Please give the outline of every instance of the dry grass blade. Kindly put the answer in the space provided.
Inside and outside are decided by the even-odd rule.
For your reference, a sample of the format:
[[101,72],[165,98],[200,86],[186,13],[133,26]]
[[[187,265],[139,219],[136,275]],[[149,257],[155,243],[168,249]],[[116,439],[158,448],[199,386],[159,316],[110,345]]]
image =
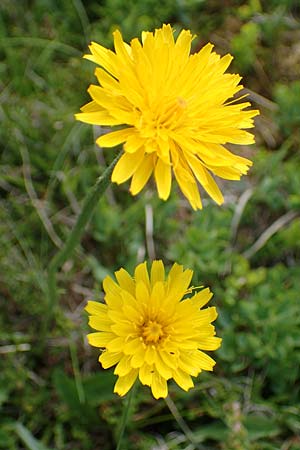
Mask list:
[[252,258],[266,243],[268,240],[282,228],[297,217],[300,215],[294,211],[290,211],[278,218],[278,219],[264,231],[251,247],[244,252],[243,256],[248,259]]

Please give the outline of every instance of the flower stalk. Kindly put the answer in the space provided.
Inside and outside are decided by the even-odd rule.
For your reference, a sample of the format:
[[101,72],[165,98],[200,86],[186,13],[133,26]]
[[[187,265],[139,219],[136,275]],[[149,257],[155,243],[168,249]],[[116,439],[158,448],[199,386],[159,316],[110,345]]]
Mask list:
[[133,396],[135,391],[135,386],[137,385],[134,385],[134,386],[129,392],[126,397],[126,403],[124,408],[122,417],[121,422],[119,434],[117,446],[116,450],[121,450],[122,447],[121,447],[125,430],[128,421],[129,413],[132,401]]
[[58,292],[56,278],[57,272],[72,254],[75,248],[80,241],[85,228],[92,216],[100,198],[101,198],[109,185],[112,172],[121,155],[121,152],[106,169],[103,174],[99,177],[94,185],[90,190],[84,200],[82,209],[72,230],[66,241],[65,245],[54,255],[49,265],[47,279],[48,309],[48,321],[52,316],[58,301]]

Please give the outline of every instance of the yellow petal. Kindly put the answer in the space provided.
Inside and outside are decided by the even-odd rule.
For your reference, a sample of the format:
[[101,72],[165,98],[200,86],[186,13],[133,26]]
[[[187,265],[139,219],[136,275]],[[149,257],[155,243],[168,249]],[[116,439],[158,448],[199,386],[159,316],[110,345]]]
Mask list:
[[122,353],[117,352],[117,353],[107,351],[103,351],[103,352],[99,357],[99,361],[104,369],[107,369],[113,366],[118,363],[122,356]]
[[84,105],[80,108],[82,112],[89,113],[94,112],[98,112],[102,109],[101,108],[97,102],[93,100],[88,103]]
[[237,169],[228,167],[218,167],[208,166],[207,164],[207,168],[211,170],[214,174],[221,178],[229,180],[239,180],[241,177],[241,175],[247,173],[247,172],[249,168],[250,167],[246,166],[243,168],[243,172]]
[[130,191],[132,195],[137,195],[143,188],[149,179],[152,173],[154,168],[154,164],[155,160],[152,154],[148,155],[146,155],[138,167],[133,176],[130,188]]
[[178,366],[177,357],[173,352],[163,351],[165,350],[160,350],[159,352],[162,362],[172,369],[177,369]]
[[190,166],[199,182],[203,185],[208,185],[209,181],[206,175],[206,172],[202,163],[198,158],[191,153],[186,153],[186,155],[187,161],[189,165]]
[[111,89],[116,92],[120,91],[120,86],[117,80],[113,77],[109,75],[107,71],[100,68],[96,68],[95,73],[99,83],[103,87],[107,89]]
[[143,365],[145,358],[145,356],[146,348],[143,348],[143,346],[139,346],[136,351],[132,356],[131,361],[130,363],[133,368],[139,368]]
[[107,315],[102,315],[104,314],[99,315],[99,313],[97,316],[93,315],[90,316],[89,321],[89,325],[90,327],[99,331],[111,331],[111,326],[113,322],[109,319]]
[[205,338],[214,336],[216,334],[215,329],[216,328],[212,325],[211,324],[205,325],[202,324],[200,327],[196,327],[197,329],[197,336],[198,340],[204,339]]
[[119,160],[116,165],[113,171],[111,181],[120,184],[128,180],[136,171],[139,166],[143,160],[145,155],[145,151],[142,147],[141,149],[132,154],[128,153],[124,153]]
[[209,302],[213,295],[209,288],[205,288],[196,294],[192,297],[191,296],[191,301],[196,307],[200,309],[201,308]]
[[172,271],[170,271],[167,281],[168,288],[167,292],[169,296],[174,298],[174,301],[177,301],[181,299],[187,290],[191,281],[193,274],[193,270],[187,269],[183,272],[180,273],[177,269],[177,265]]
[[184,371],[188,373],[193,376],[196,376],[202,371],[201,366],[201,361],[199,361],[198,355],[198,351],[181,351],[179,361],[179,367]]
[[222,194],[214,179],[213,178],[206,169],[205,169],[207,180],[208,178],[208,183],[205,185],[203,185],[204,188],[213,200],[219,205],[221,205],[224,201],[223,195]]
[[150,298],[148,310],[149,310],[151,315],[159,314],[161,306],[166,296],[164,283],[160,281],[158,281],[153,286]]
[[173,377],[175,381],[183,390],[188,391],[190,388],[194,387],[194,384],[192,379],[190,375],[182,370],[178,368],[176,371],[173,371]]
[[164,162],[159,158],[157,161],[154,172],[159,198],[164,199],[162,200],[167,200],[170,194],[171,188],[171,182],[172,178],[171,173],[171,165],[167,164]]
[[87,338],[90,345],[94,346],[99,348],[104,347],[116,337],[113,333],[107,332],[95,332],[87,335]]
[[136,294],[135,296],[140,308],[137,309],[140,314],[141,310],[145,313],[145,311],[148,311],[149,299],[149,289],[144,282],[145,281],[137,281],[136,286]]
[[146,363],[145,363],[140,367],[139,372],[139,378],[142,384],[150,386],[151,384],[154,371],[153,366]]
[[107,313],[108,317],[114,322],[117,323],[126,320],[126,317],[124,317],[124,314],[120,306],[121,303],[122,305],[122,301],[118,303],[117,308],[117,309],[110,306]]
[[128,374],[130,371],[131,373],[132,367],[130,363],[130,359],[131,357],[127,355],[124,355],[120,360],[113,373],[122,377]]
[[[189,357],[190,353],[189,351],[181,351],[180,357],[178,360],[178,367],[185,372],[191,375],[192,376],[198,376],[198,375],[201,370],[194,365],[192,361]],[[173,371],[173,375],[177,372],[177,368],[176,371]]]
[[124,292],[122,295],[124,302],[122,310],[125,319],[126,318],[130,318],[131,323],[134,324],[138,324],[141,320],[141,315],[143,310],[143,306],[139,304],[133,296],[127,292]]
[[124,145],[124,151],[127,153],[131,153],[129,154],[136,153],[145,143],[145,139],[141,138],[138,134],[131,134]]
[[217,317],[217,311],[215,307],[209,307],[202,310],[200,310],[195,318],[195,321],[199,321],[201,323],[209,323],[214,321]]
[[176,280],[178,276],[180,276],[183,272],[183,266],[178,264],[179,263],[174,263],[169,272],[169,274],[167,279],[170,284],[174,281],[172,280]]
[[113,32],[114,42],[115,51],[119,58],[125,60],[125,63],[129,64],[133,62],[132,61],[129,55],[129,53],[126,47],[125,47],[123,39],[121,34],[119,30],[117,30]]
[[196,356],[201,369],[209,371],[212,371],[215,364],[216,364],[214,360],[209,356],[203,352],[202,351],[198,351]]
[[145,354],[145,360],[148,365],[152,365],[154,363],[156,356],[156,348],[153,346],[147,346]]
[[107,349],[111,352],[122,352],[124,347],[125,341],[125,340],[124,336],[119,337],[121,336],[116,337],[116,335],[114,335],[114,338],[109,341],[106,345]]
[[96,111],[98,112],[85,113],[81,113],[75,114],[75,119],[85,123],[87,123],[95,125],[111,125],[109,126],[119,125],[123,123],[123,122],[118,119],[115,118],[110,116],[107,112],[103,111]]
[[125,142],[128,137],[132,134],[133,128],[126,128],[124,129],[112,132],[109,133],[99,137],[96,141],[97,145],[101,147],[113,147],[122,143]]
[[224,55],[220,60],[218,69],[222,74],[226,71],[230,64],[233,59],[232,55],[228,54],[226,55]]
[[105,313],[103,314],[107,313],[107,305],[104,304],[99,302],[92,301],[88,301],[87,305],[86,305],[85,309],[88,313],[92,314]]
[[178,348],[182,351],[190,350],[191,351],[196,349],[198,344],[196,337],[193,339],[181,339],[177,341]]
[[122,268],[121,269],[115,272],[116,280],[117,278],[118,283],[122,289],[124,289],[130,293],[130,294],[134,295],[135,291],[135,283],[133,279],[127,271]]
[[122,299],[121,295],[122,291],[120,287],[108,276],[103,280],[103,288],[105,293],[106,293],[105,297],[105,301],[107,304],[109,308],[118,309],[122,306]]
[[240,156],[234,154],[223,147],[222,145],[209,143],[210,144],[206,144],[200,141],[196,148],[196,152],[199,158],[203,161],[210,166],[216,167],[220,166],[221,167],[225,166],[228,167],[232,166],[235,167],[239,162],[243,166],[251,166],[252,162],[249,160]]
[[119,394],[120,396],[124,396],[130,389],[133,385],[138,375],[138,369],[132,369],[127,375],[123,377],[119,377],[116,383],[114,388],[114,392]]
[[221,345],[222,339],[217,337],[208,337],[198,341],[198,348],[202,350],[206,350],[210,351],[218,349]]
[[143,348],[142,341],[141,343],[141,338],[137,337],[137,338],[132,339],[125,344],[123,350],[125,354],[129,355],[133,355],[137,352],[140,351],[141,348]]
[[178,37],[176,41],[175,47],[177,51],[177,57],[184,61],[188,56],[190,52],[191,47],[192,37],[191,32],[188,30],[182,30]]
[[139,283],[137,282],[142,281],[149,290],[150,286],[150,282],[147,267],[147,263],[145,262],[138,265],[135,270],[134,277],[136,283]]
[[156,145],[157,151],[158,159],[161,159],[161,161],[169,166],[170,166],[170,148],[168,136],[166,133],[162,133],[162,137],[157,137],[156,141],[157,147]]
[[92,55],[86,54],[88,55],[84,55],[84,58],[89,60],[103,67],[110,73],[114,76],[117,77],[118,72],[116,66],[116,55],[111,51],[98,44],[99,43],[92,42],[89,48],[92,54]]
[[111,326],[111,331],[115,333],[116,335],[126,339],[129,337],[136,337],[136,330],[131,321],[122,320],[117,322],[112,325]]
[[153,374],[151,385],[151,390],[154,397],[154,398],[158,399],[159,398],[163,398],[167,397],[168,393],[168,389],[166,380],[157,372],[155,371]]
[[109,293],[105,295],[104,299],[109,308],[109,312],[110,312],[114,309],[118,309],[119,310],[122,306],[123,303],[121,295]]
[[171,378],[172,376],[172,371],[168,365],[163,361],[160,355],[161,354],[157,352],[155,356],[154,363],[155,366],[157,371],[162,377],[166,379],[166,380]]
[[[170,46],[174,46],[174,41],[173,30],[170,24],[163,24],[162,28],[161,29],[157,29],[156,28],[155,33],[156,38],[159,34],[161,32],[163,39],[163,41],[167,43]],[[178,37],[177,41],[179,39]]]
[[183,194],[187,198],[191,205],[194,210],[202,209],[202,204],[198,188],[196,183],[193,179],[188,177],[189,174],[183,167],[178,165],[176,169],[174,167],[174,174],[176,179]]
[[164,282],[165,280],[165,271],[163,262],[160,260],[155,260],[152,262],[151,271],[151,277],[150,275],[151,282],[151,286],[154,286],[155,283],[159,281]]

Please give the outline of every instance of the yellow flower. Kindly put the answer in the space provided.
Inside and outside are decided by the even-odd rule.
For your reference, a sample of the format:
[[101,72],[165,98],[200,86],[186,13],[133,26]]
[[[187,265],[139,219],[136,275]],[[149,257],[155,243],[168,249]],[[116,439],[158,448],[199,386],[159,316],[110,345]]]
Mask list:
[[253,127],[253,117],[258,114],[258,110],[245,110],[250,104],[249,102],[235,103],[238,99],[227,101],[244,87],[239,84],[241,77],[237,74],[224,74],[233,57],[228,54],[222,57],[212,51],[213,46],[210,42],[197,53],[190,55],[192,36],[189,30],[182,30],[175,42],[170,24],[152,32],[142,32],[142,43],[136,38],[131,41],[130,45],[124,42],[119,31],[113,32],[115,53],[93,42],[90,46],[91,54],[84,57],[103,67],[94,71],[100,86],[92,85],[87,89],[93,101],[83,106],[76,118],[81,121],[92,124],[124,127],[100,137],[96,141],[99,146],[112,147],[124,142],[124,153],[116,166],[112,175],[112,181],[120,184],[131,178],[130,192],[135,195],[141,191],[153,172],[160,199],[166,200],[169,196],[171,188],[172,171],[182,191],[194,209],[203,208],[197,184],[197,180],[216,203],[223,204],[223,196],[210,172],[224,179],[237,180],[246,173],[252,164],[251,160],[235,155],[223,147],[227,143],[248,145],[254,143],[254,136],[244,130]]
[[183,298],[194,289],[189,287],[193,272],[175,263],[166,279],[163,262],[153,261],[149,278],[146,262],[137,266],[133,278],[123,268],[115,273],[117,284],[109,277],[104,278],[105,304],[89,301],[85,310],[90,314],[89,325],[97,331],[87,335],[90,345],[103,349],[99,361],[105,369],[116,365],[114,373],[119,376],[113,391],[122,396],[128,392],[138,377],[143,385],[150,386],[155,398],[166,397],[168,392],[167,380],[173,378],[178,385],[186,391],[194,386],[191,376],[195,377],[203,370],[212,371],[215,361],[201,350],[215,350],[221,345],[221,339],[215,336],[215,328],[211,323],[217,318],[216,307],[201,309],[213,295],[207,287],[189,298]]

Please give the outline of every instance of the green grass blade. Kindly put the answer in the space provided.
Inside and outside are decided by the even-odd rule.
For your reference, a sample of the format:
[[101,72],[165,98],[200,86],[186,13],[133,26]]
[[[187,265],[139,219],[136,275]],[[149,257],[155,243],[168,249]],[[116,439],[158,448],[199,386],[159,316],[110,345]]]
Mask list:
[[34,437],[30,431],[22,424],[18,422],[17,424],[16,422],[15,429],[16,433],[29,450],[51,450],[47,447],[35,438]]

